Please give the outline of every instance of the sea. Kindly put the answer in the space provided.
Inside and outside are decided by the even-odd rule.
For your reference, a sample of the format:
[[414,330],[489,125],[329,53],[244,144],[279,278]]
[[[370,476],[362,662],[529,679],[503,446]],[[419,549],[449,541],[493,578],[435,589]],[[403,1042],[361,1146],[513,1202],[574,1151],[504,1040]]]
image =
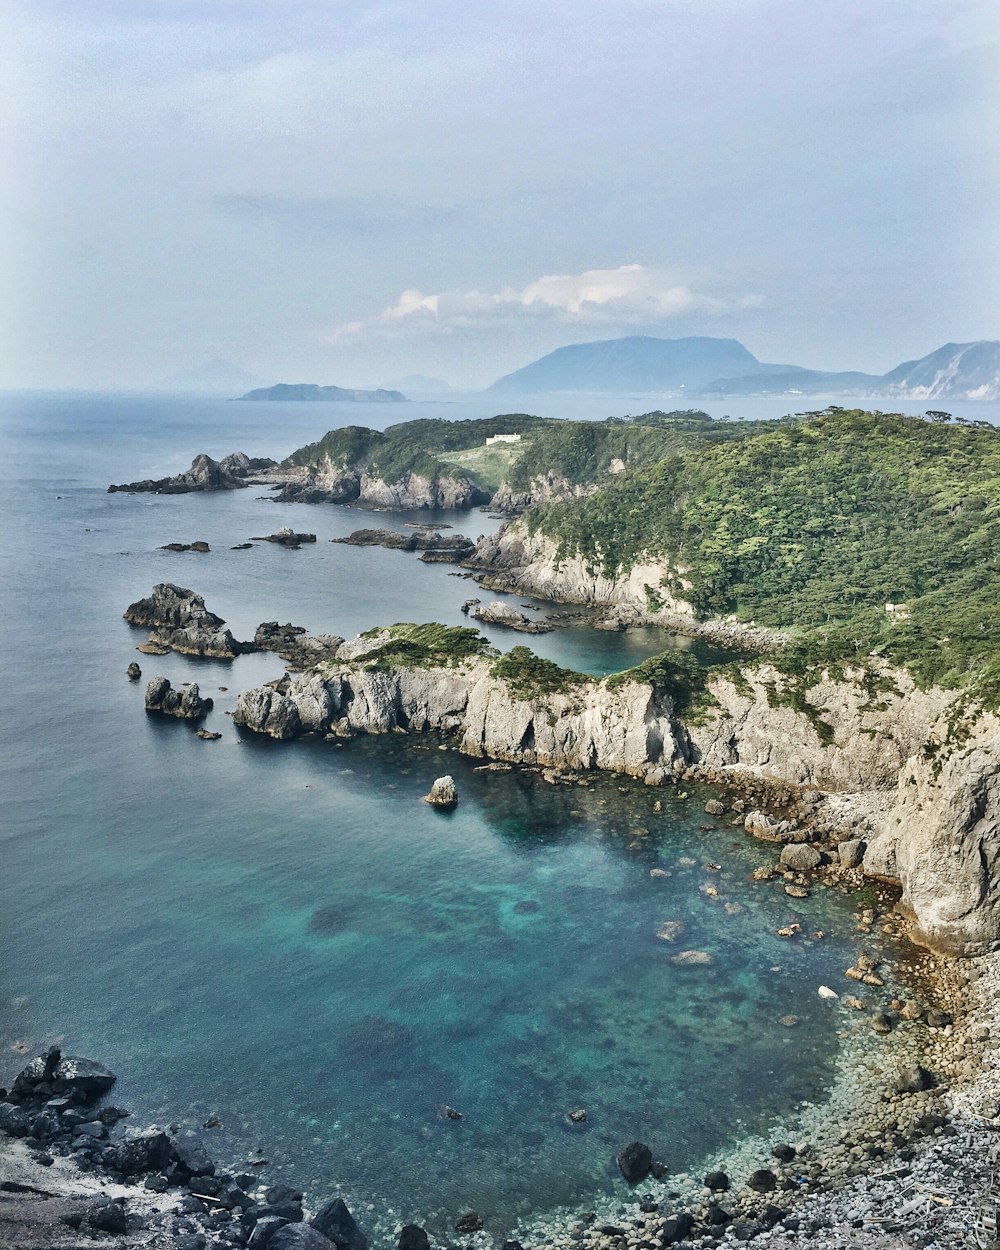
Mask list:
[[[617,776],[553,787],[532,770],[487,771],[432,738],[366,737],[347,744],[274,742],[241,735],[229,719],[238,691],[282,675],[278,657],[248,654],[231,663],[135,651],[145,635],[122,621],[124,608],[165,580],[195,589],[241,638],[269,619],[344,636],[395,621],[468,623],[460,608],[477,588],[450,565],[423,565],[411,553],[331,544],[355,528],[437,520],[475,538],[499,524],[485,513],[379,514],[330,505],[278,504],[259,489],[181,496],[107,494],[108,484],[181,472],[198,452],[282,456],[336,426],[513,411],[594,418],[680,406],[674,397],[451,397],[395,405],[239,403],[208,395],[30,393],[0,395],[0,655],[3,727],[0,791],[0,1084],[8,1083],[29,1055],[51,1044],[104,1061],[120,1076],[113,1099],[132,1110],[131,1125],[172,1124],[197,1132],[221,1162],[303,1188],[314,1205],[339,1193],[377,1242],[412,1220],[446,1240],[457,1215],[475,1208],[497,1239],[534,1219],[633,1198],[614,1165],[616,1151],[638,1137],[672,1170],[687,1169],[827,1095],[836,1070],[844,1018],[816,989],[839,985],[858,948],[853,899],[823,889],[800,901],[750,874],[775,856],[726,819],[705,816],[705,788],[653,790]],[[582,623],[528,640],[537,652],[582,672],[611,673],[685,641],[650,629],[607,634]],[[197,739],[192,726],[143,713],[145,680],[161,674],[213,697],[213,742]],[[461,802],[447,815],[420,802],[437,775],[454,776]],[[319,539],[295,552],[270,543],[232,549],[287,524]],[[778,416],[788,401],[729,401],[712,415]],[[166,542],[207,540],[209,554],[164,552]],[[502,650],[526,639],[488,626],[483,632]],[[963,415],[996,419],[998,405],[967,404]],[[677,966],[679,949],[704,951],[707,963]],[[802,926],[794,942],[775,934],[789,923]],[[144,675],[134,684],[124,670],[135,659]]]

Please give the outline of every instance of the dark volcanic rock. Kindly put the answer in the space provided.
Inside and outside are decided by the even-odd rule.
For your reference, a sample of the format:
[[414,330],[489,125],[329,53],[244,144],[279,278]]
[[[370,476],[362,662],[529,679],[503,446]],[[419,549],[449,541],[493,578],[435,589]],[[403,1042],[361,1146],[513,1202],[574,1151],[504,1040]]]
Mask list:
[[151,596],[131,604],[124,613],[124,619],[131,624],[150,628],[150,644],[171,648],[180,653],[210,658],[231,659],[253,646],[236,641],[222,618],[207,610],[203,597],[188,589],[169,583],[154,585]]
[[108,486],[108,492],[181,494],[200,491],[236,489],[245,487],[267,470],[277,467],[277,462],[267,458],[250,458],[240,451],[229,455],[218,461],[203,453],[196,456],[187,472],[166,478],[145,480],[124,484]]
[[173,1156],[180,1168],[190,1176],[214,1176],[215,1166],[202,1145],[195,1137],[174,1137],[172,1141]]
[[318,540],[315,534],[295,531],[288,527],[283,527],[273,534],[265,536],[254,536],[252,542],[264,541],[274,543],[290,549],[298,549],[302,543],[314,543]]
[[129,680],[136,681],[140,679],[142,674],[139,664],[133,661],[128,666],[126,671]]
[[912,1093],[923,1092],[934,1087],[936,1082],[934,1076],[920,1064],[915,1064],[901,1072],[896,1085],[897,1092],[904,1093]]
[[82,1223],[95,1230],[106,1233],[117,1235],[124,1235],[128,1230],[128,1223],[124,1207],[120,1201],[106,1201],[95,1203],[85,1211]]
[[690,1213],[684,1212],[665,1219],[662,1230],[662,1245],[670,1246],[682,1241],[688,1236],[694,1225],[694,1219]]
[[401,1229],[398,1241],[398,1250],[430,1250],[430,1241],[425,1229],[415,1224],[408,1224]]
[[335,1198],[323,1206],[309,1222],[312,1227],[324,1235],[340,1250],[367,1250],[368,1240],[360,1231],[357,1224],[343,1200],[339,1198]]
[[121,1142],[109,1148],[109,1167],[125,1176],[136,1176],[147,1173],[160,1171],[169,1165],[173,1151],[172,1143],[167,1134],[159,1131],[151,1131],[124,1138]]
[[199,553],[206,553],[210,552],[210,546],[207,541],[197,540],[191,543],[172,542],[159,547],[162,550],[180,553],[189,551],[193,551]]
[[760,1169],[753,1172],[747,1180],[748,1187],[758,1193],[772,1192],[776,1188],[777,1179],[774,1173],[768,1169]]
[[270,1250],[332,1250],[335,1244],[313,1227],[307,1224],[285,1224],[265,1243]]
[[714,1192],[726,1192],[730,1187],[730,1179],[726,1172],[722,1171],[714,1171],[707,1174],[704,1179],[704,1183],[705,1187]]
[[483,1221],[481,1216],[478,1212],[472,1211],[462,1215],[455,1221],[454,1228],[456,1232],[463,1233],[472,1233],[482,1230],[483,1226]]
[[636,1184],[649,1174],[652,1164],[652,1155],[648,1146],[638,1141],[633,1141],[622,1150],[617,1157],[617,1162],[622,1175],[629,1184]]
[[[95,1101],[109,1091],[115,1082],[115,1074],[98,1062],[77,1056],[64,1056],[58,1048],[51,1048],[48,1052],[32,1060],[15,1079],[11,1093],[11,1101],[17,1103],[36,1103],[61,1095],[66,1101],[66,1105],[75,1104],[85,1105]],[[83,1123],[89,1118],[85,1113],[76,1123]]]
[[182,691],[173,690],[170,683],[165,677],[155,677],[148,683],[144,705],[147,712],[157,713],[193,720],[199,719],[207,714],[213,706],[212,698],[201,699],[198,683],[193,683]]

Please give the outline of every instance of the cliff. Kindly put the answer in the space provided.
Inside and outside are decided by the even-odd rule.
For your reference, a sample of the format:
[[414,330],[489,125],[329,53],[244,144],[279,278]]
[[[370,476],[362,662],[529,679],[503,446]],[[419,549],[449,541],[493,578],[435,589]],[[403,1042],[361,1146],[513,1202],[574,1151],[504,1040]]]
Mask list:
[[860,835],[868,841],[865,871],[901,882],[903,907],[913,916],[918,937],[942,952],[968,954],[1000,947],[1000,719],[972,708],[964,713],[961,749],[944,748],[945,735],[956,733],[956,695],[940,689],[919,690],[905,672],[875,663],[808,681],[786,676],[766,661],[714,676],[698,700],[645,677],[643,668],[600,681],[559,669],[521,649],[500,658],[467,630],[457,657],[410,650],[407,631],[444,628],[398,626],[369,633],[335,648],[330,659],[274,688],[265,686],[240,693],[233,722],[247,730],[285,740],[309,733],[442,732],[466,755],[571,770],[599,769],[638,776],[655,786],[681,773],[736,786],[769,784],[795,807],[793,795],[813,795],[814,832],[776,824],[753,812],[747,827],[770,838],[811,838],[826,847]]

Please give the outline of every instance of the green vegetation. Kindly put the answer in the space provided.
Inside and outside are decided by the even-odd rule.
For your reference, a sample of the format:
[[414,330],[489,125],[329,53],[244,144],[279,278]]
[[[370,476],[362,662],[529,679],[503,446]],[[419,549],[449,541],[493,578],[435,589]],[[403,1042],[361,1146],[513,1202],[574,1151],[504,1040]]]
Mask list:
[[[393,666],[414,668],[453,667],[470,658],[495,654],[494,650],[477,629],[466,627],[450,627],[435,623],[422,624],[398,623],[386,628],[391,636],[385,643],[375,644],[375,649],[365,657],[369,670],[387,669]],[[384,630],[378,628],[365,632],[361,637],[377,639]]]
[[527,700],[558,693],[566,693],[583,684],[589,684],[594,680],[586,675],[563,668],[553,662],[538,656],[527,647],[520,645],[512,648],[510,652],[500,655],[494,662],[491,668],[492,675],[505,682],[515,698]]
[[[599,493],[528,515],[530,524],[557,539],[562,555],[581,553],[593,566],[620,573],[644,553],[662,556],[693,584],[686,596],[702,619],[725,614],[792,631],[795,642],[779,659],[789,673],[803,673],[814,664],[876,654],[910,667],[920,680],[956,685],[974,668],[984,679],[997,658],[1000,612],[1000,431],[984,422],[955,424],[900,415],[837,409],[769,423],[746,436],[678,452],[621,477]],[[887,613],[886,603],[906,605],[902,612]]]
[[471,479],[475,485],[494,494],[505,480],[512,466],[524,454],[526,443],[516,444],[497,444],[489,447],[482,445],[467,450],[440,453],[438,460],[445,465],[453,465]]
[[692,652],[671,650],[652,657],[632,668],[606,677],[606,685],[612,689],[630,681],[647,682],[671,697],[676,715],[695,714],[716,702],[706,686],[711,672]]

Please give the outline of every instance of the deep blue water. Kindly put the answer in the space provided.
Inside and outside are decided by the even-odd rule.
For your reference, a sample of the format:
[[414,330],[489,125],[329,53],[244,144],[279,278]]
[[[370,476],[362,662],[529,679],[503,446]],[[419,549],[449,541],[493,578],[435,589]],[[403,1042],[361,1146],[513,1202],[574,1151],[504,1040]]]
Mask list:
[[[238,690],[281,673],[275,656],[243,656],[234,663],[139,656],[121,611],[162,579],[195,587],[241,637],[272,618],[345,635],[391,620],[464,622],[459,606],[475,589],[446,566],[423,566],[411,554],[333,545],[325,540],[363,525],[404,521],[331,506],[276,505],[251,490],[200,496],[108,496],[106,483],[178,471],[197,451],[283,454],[335,423],[412,418],[426,409],[252,404],[161,397],[7,396],[0,405],[0,644],[4,721],[0,847],[0,1083],[11,1076],[29,1050],[61,1037],[72,1050],[103,1059],[122,1075],[116,1098],[144,1120],[199,1122],[217,1113],[225,1128],[207,1135],[212,1152],[237,1161],[263,1152],[273,1162],[264,1175],[293,1179],[319,1198],[341,1191],[371,1231],[415,1218],[440,1231],[462,1210],[477,1207],[499,1235],[524,1216],[618,1192],[613,1153],[636,1135],[677,1168],[827,1089],[836,1057],[838,1017],[815,989],[838,980],[854,953],[850,902],[831,893],[796,902],[748,875],[774,855],[729,827],[705,830],[704,792],[683,801],[631,783],[601,778],[588,787],[548,787],[530,773],[486,773],[431,740],[370,739],[345,746],[242,740],[227,718]],[[612,635],[579,627],[530,640],[542,653],[577,668],[603,673],[630,665],[666,644],[654,630]],[[131,659],[176,682],[194,680],[217,701],[207,725],[224,733],[218,743],[198,741],[190,727],[144,716],[141,688],[123,675]],[[295,552],[266,544],[241,553],[229,547],[284,524],[317,532],[320,542]],[[443,817],[419,801],[437,774],[453,773],[462,797],[456,813]],[[787,944],[773,930],[794,919],[827,938]],[[682,970],[669,961],[679,947],[708,951],[712,965]],[[162,553],[161,543],[208,539],[210,555]],[[477,512],[448,519],[474,536],[494,522]],[[686,932],[673,947],[655,936],[664,921],[681,920]],[[586,1107],[587,1126],[571,1130],[564,1112]],[[444,1102],[463,1111],[460,1123],[439,1116]],[[789,1011],[802,1018],[794,1030],[776,1024]]]

